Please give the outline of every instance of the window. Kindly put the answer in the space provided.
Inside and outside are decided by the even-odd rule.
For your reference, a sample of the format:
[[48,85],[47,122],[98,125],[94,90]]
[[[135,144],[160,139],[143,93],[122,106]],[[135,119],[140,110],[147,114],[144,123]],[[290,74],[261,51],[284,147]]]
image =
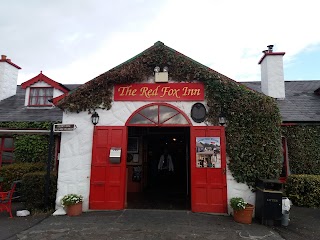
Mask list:
[[158,104],[154,104],[154,105],[144,107],[133,116],[128,124],[139,125],[187,125],[189,124],[185,117],[177,110],[169,106],[162,105]]
[[280,181],[281,181],[285,182],[287,177],[290,173],[289,166],[288,156],[287,141],[285,137],[282,137],[282,169],[280,175]]
[[14,153],[13,154],[14,148],[14,143],[13,138],[5,137],[0,137],[0,167],[5,165],[13,163]]
[[51,106],[51,104],[47,101],[53,98],[53,88],[49,87],[36,87],[34,88],[30,88],[29,102],[29,106]]

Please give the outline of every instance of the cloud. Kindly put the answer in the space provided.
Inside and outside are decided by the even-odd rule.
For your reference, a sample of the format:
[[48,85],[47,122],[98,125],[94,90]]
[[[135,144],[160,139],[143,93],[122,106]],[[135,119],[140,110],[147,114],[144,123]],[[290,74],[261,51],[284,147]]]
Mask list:
[[89,1],[83,0],[42,2],[33,0],[25,3],[6,3],[5,15],[0,17],[0,31],[10,38],[0,39],[1,51],[24,69],[20,71],[19,82],[27,80],[43,70],[46,75],[62,83],[83,83],[127,60],[154,44],[158,40],[192,58],[238,81],[260,80],[260,69],[258,63],[263,51],[269,43],[275,45],[275,51],[285,51],[284,61],[285,65],[294,63],[300,53],[307,50],[313,51],[320,43],[320,36],[315,30],[320,19],[317,10],[318,3],[314,0],[296,1],[298,0],[266,1],[242,0],[207,0],[191,1],[187,0],[151,1],[138,0],[134,1],[107,1],[99,0]]

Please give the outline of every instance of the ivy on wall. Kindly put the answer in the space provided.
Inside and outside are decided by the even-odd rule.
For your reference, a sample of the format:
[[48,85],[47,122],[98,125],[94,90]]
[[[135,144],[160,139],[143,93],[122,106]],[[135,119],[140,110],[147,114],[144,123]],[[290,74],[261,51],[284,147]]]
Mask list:
[[250,186],[255,186],[255,181],[259,178],[274,178],[278,176],[281,168],[281,133],[280,129],[281,117],[276,102],[271,98],[253,91],[225,76],[197,62],[166,46],[162,42],[157,42],[156,44],[135,57],[86,83],[61,100],[58,105],[61,109],[72,112],[89,111],[97,108],[110,109],[112,105],[112,90],[114,84],[142,82],[152,76],[154,67],[158,66],[162,69],[165,65],[169,67],[169,76],[171,81],[186,82],[199,81],[204,82],[206,89],[206,98],[208,105],[208,120],[211,124],[216,125],[220,111],[224,111],[228,120],[226,129],[227,147],[227,153],[230,159],[229,167],[237,181],[246,183]]
[[[47,161],[48,152],[49,136],[47,135],[23,134],[19,134],[13,135],[14,141],[14,157],[16,162],[43,162]],[[52,122],[0,122],[0,128],[21,129],[39,129],[50,130]]]
[[297,125],[295,126],[282,126],[282,132],[287,140],[289,162],[291,173],[296,174],[309,174],[320,175],[320,126],[309,126]]

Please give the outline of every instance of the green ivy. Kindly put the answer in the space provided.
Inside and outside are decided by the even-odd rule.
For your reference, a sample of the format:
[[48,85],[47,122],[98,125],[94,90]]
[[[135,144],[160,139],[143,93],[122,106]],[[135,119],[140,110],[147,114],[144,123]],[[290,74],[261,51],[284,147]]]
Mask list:
[[296,125],[294,126],[286,126],[282,127],[282,134],[286,137],[287,141],[289,160],[290,169],[293,174],[309,174],[320,175],[320,126],[306,126]]
[[96,108],[111,109],[113,84],[142,82],[152,76],[154,67],[158,66],[161,68],[168,65],[170,81],[185,82],[199,81],[204,83],[206,88],[206,98],[208,105],[209,111],[207,120],[214,125],[218,125],[217,121],[220,111],[225,111],[228,120],[226,129],[227,147],[227,153],[230,159],[229,167],[237,181],[245,183],[254,188],[255,182],[258,178],[278,178],[281,167],[281,132],[280,128],[281,122],[281,117],[276,102],[271,98],[253,91],[225,76],[209,68],[158,42],[156,44],[135,57],[88,82],[77,89],[61,100],[58,105],[61,109],[72,112],[91,111]]
[[[14,137],[14,157],[16,162],[47,162],[48,150],[49,136],[47,135],[17,134],[12,137]],[[46,122],[0,122],[0,128],[21,129],[35,129],[50,130],[52,124],[56,123]]]
[[285,186],[285,190],[286,194],[290,200],[292,200],[294,205],[299,206],[318,208],[320,207],[320,176],[318,175],[308,175],[302,174],[300,175],[290,175],[287,180]]
[[49,141],[49,137],[45,135],[15,135],[14,140],[14,156],[16,161],[19,162],[45,162],[47,159]]
[[51,122],[0,122],[0,128],[4,128],[19,129],[35,129],[50,130],[51,124]]

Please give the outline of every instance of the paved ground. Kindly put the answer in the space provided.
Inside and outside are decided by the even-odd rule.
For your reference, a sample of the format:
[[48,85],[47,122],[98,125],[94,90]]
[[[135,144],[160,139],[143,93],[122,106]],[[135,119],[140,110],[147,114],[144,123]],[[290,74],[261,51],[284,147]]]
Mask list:
[[241,224],[234,222],[232,217],[228,216],[218,216],[207,214],[199,214],[186,211],[150,210],[134,210],[95,212],[84,213],[80,216],[76,217],[60,216],[48,216],[44,214],[37,214],[33,216],[8,218],[8,213],[0,213],[0,240],[29,239],[84,239],[88,240],[93,239],[160,239],[188,239],[231,240],[235,239],[264,240],[273,240],[288,239],[293,240],[304,239],[311,240],[320,239],[320,230],[319,226],[320,214],[320,209],[312,209],[293,207],[290,216],[291,221],[288,227],[268,227],[255,222],[251,225]]

